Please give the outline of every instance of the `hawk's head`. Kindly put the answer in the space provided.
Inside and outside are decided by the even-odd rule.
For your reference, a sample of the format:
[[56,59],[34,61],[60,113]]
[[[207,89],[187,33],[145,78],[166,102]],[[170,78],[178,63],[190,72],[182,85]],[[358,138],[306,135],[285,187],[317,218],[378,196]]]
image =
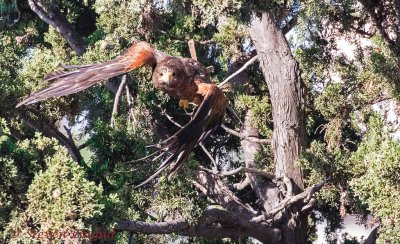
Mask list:
[[156,88],[167,89],[173,89],[178,87],[182,85],[182,83],[187,82],[186,75],[186,73],[178,67],[174,65],[160,65],[158,66],[157,66],[153,73],[153,77],[152,77],[154,84]]

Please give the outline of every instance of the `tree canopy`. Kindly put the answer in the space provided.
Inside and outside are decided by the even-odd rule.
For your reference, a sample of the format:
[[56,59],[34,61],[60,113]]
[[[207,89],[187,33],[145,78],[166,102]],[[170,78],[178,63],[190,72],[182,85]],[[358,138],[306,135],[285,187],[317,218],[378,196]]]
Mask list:
[[[316,224],[326,220],[326,243],[336,243],[340,238],[335,230],[342,229],[345,214],[356,214],[362,224],[369,225],[366,218],[372,215],[378,234],[363,238],[381,243],[400,243],[399,169],[400,165],[399,119],[400,69],[400,4],[399,0],[379,1],[356,0],[336,1],[306,1],[176,0],[165,1],[89,0],[82,1],[36,0],[0,0],[0,241],[15,242],[41,241],[35,233],[110,230],[114,227],[117,234],[104,242],[132,243],[177,241],[184,243],[231,243],[256,240],[266,243],[309,243],[316,239]],[[141,189],[134,187],[158,168],[158,161],[129,162],[149,155],[152,151],[148,146],[168,137],[189,121],[194,105],[187,110],[178,107],[178,101],[155,89],[151,83],[151,68],[144,68],[107,80],[85,91],[65,97],[51,99],[16,109],[16,105],[24,96],[47,86],[43,79],[46,73],[59,69],[62,64],[80,65],[106,61],[119,55],[137,41],[146,41],[156,48],[172,55],[196,58],[206,66],[213,66],[212,81],[217,84],[246,65],[244,70],[232,77],[222,89],[243,123],[227,116],[215,136],[197,147],[175,177],[169,180],[163,175]],[[51,239],[75,242],[82,241],[69,235]],[[348,242],[357,243],[363,241],[346,236]]]

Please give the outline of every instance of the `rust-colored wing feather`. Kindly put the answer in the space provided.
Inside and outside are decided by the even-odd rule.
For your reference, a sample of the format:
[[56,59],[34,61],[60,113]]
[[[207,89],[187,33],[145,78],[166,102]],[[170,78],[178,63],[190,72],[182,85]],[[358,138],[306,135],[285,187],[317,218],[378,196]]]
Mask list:
[[63,66],[64,70],[52,72],[45,76],[45,81],[53,81],[53,83],[48,87],[31,95],[19,103],[16,107],[26,104],[31,104],[52,97],[64,96],[78,92],[91,87],[99,81],[108,79],[115,76],[125,73],[139,67],[153,64],[171,56],[152,48],[147,42],[137,42],[122,55],[112,60],[103,63],[77,66]]
[[148,183],[160,174],[165,169],[169,166],[171,166],[169,177],[175,174],[176,172],[188,158],[190,154],[196,146],[204,140],[218,128],[221,123],[226,110],[226,99],[223,93],[216,85],[212,84],[201,83],[197,93],[203,100],[190,121],[182,128],[172,136],[156,145],[157,149],[163,154],[168,153],[169,155],[160,165],[156,172],[139,185],[137,187],[141,186]]

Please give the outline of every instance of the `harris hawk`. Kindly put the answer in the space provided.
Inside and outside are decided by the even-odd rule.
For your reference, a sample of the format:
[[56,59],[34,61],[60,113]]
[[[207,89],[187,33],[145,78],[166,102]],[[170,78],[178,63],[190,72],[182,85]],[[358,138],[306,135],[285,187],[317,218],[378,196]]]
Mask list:
[[173,135],[155,146],[160,154],[156,158],[166,156],[155,173],[138,186],[146,184],[157,176],[166,168],[170,166],[169,176],[173,175],[188,158],[193,149],[219,127],[226,111],[227,101],[222,91],[210,81],[210,73],[202,64],[195,60],[190,58],[174,57],[156,49],[146,42],[136,42],[125,53],[109,61],[101,63],[78,66],[63,66],[63,70],[48,73],[45,77],[45,81],[54,82],[46,88],[34,93],[17,104],[17,108],[21,106],[35,103],[48,98],[69,95],[86,89],[101,81],[126,73],[134,69],[144,66],[152,66],[152,81],[154,86],[171,96],[180,99],[179,105],[186,108],[189,100],[198,106],[190,121]]

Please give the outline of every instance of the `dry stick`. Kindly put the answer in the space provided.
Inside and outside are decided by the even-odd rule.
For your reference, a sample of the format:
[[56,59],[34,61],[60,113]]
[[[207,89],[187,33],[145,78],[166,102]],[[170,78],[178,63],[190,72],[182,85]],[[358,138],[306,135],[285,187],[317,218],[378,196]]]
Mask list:
[[127,75],[123,75],[122,78],[122,79],[116,94],[115,96],[113,108],[111,119],[111,127],[114,127],[115,119],[116,116],[118,112],[118,106],[120,97],[123,89],[125,85],[127,79]]
[[248,136],[247,136],[240,132],[238,132],[234,130],[227,127],[226,125],[222,124],[221,123],[221,128],[222,128],[228,133],[235,136],[239,137],[240,139],[247,140],[253,142],[264,144],[269,144],[271,143],[271,139],[261,139],[256,137]]
[[217,164],[216,162],[209,151],[205,148],[204,144],[202,142],[200,143],[199,144],[199,145],[203,150],[208,157],[209,157],[213,164],[216,170],[217,168]]
[[134,124],[135,123],[136,125],[136,120],[137,122],[134,112],[134,99],[131,93],[130,92],[128,84],[125,85],[125,86],[127,101],[128,104],[130,117],[128,118],[132,118]]
[[180,128],[183,128],[183,126],[174,120],[173,117],[168,114],[165,109],[160,106],[162,105],[156,104],[157,107],[160,108],[162,115],[163,115],[171,122],[176,126]]
[[208,169],[201,166],[200,167],[201,169],[215,175],[228,176],[234,175],[241,172],[257,174],[266,178],[269,180],[273,180],[275,177],[273,174],[260,170],[253,168],[242,167],[242,166],[230,171],[222,172],[217,171]]
[[258,57],[256,54],[254,57],[253,57],[248,61],[239,69],[228,77],[222,82],[219,85],[218,83],[218,87],[221,87],[231,79],[243,71],[250,65],[256,61]]

